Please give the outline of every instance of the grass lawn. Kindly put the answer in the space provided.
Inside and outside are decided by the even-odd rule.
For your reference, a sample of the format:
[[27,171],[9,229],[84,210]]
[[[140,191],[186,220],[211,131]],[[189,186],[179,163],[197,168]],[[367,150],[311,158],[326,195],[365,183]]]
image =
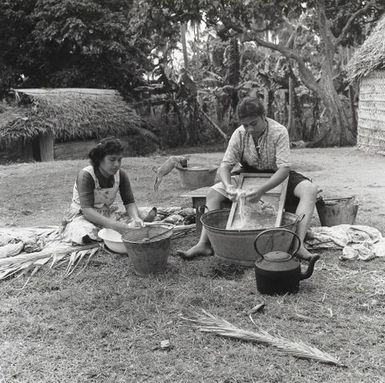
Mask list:
[[[64,268],[41,271],[23,288],[26,279],[20,278],[0,282],[1,303],[0,308],[0,382],[8,383],[19,382],[224,382],[385,382],[385,282],[383,260],[342,262],[338,260],[338,252],[324,251],[311,278],[301,282],[299,294],[283,296],[263,296],[257,293],[253,269],[221,264],[215,257],[185,262],[175,255],[177,249],[185,249],[197,241],[196,233],[184,237],[173,240],[167,273],[158,276],[140,277],[135,275],[128,257],[99,253],[82,273],[63,279]],[[78,170],[88,163],[84,160],[0,166],[0,226],[12,224],[22,226],[57,225],[70,201],[73,182]],[[298,169],[316,179],[324,191],[358,194],[362,190],[362,204],[357,221],[378,227],[384,234],[382,195],[379,188],[385,185],[383,157],[372,157],[344,149],[337,151],[332,149],[302,150],[294,152],[294,161]],[[181,313],[203,309],[246,330],[265,330],[275,336],[280,335],[292,341],[302,341],[336,357],[348,367],[342,368],[296,358],[269,346],[218,337],[195,330],[180,318]],[[179,196],[185,192],[181,185],[176,170],[164,179],[157,194],[152,191],[153,173],[151,168],[163,162],[166,157],[124,158],[123,166],[129,173],[138,206],[188,206],[191,202]],[[367,174],[379,187],[363,188],[369,181],[358,179],[356,164],[363,166],[365,160]],[[258,329],[250,321],[244,313],[259,302],[265,302],[265,309],[253,316]],[[208,158],[213,162],[220,161],[221,153],[194,154],[196,161]],[[170,341],[170,348],[164,350],[159,346],[164,339]],[[371,168],[383,179],[371,177]],[[314,224],[319,224],[315,213]]]

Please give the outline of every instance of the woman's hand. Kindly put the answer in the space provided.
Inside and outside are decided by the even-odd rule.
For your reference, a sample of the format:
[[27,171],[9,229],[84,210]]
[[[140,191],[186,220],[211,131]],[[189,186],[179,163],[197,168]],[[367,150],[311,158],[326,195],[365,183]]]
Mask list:
[[136,203],[130,203],[132,204],[125,205],[128,217],[131,217],[131,219],[128,223],[131,229],[132,228],[137,228],[144,227],[144,223],[142,218],[140,217],[140,213]]
[[138,217],[134,219],[133,219],[127,223],[121,222],[115,222],[113,225],[112,229],[113,229],[121,234],[129,230],[131,230],[137,228],[144,227],[144,223],[142,219]]
[[122,234],[130,229],[130,225],[122,222],[115,222],[112,226],[111,228],[116,231]]
[[144,222],[141,218],[137,217],[135,217],[128,224],[130,228],[136,228],[145,227]]
[[260,200],[264,193],[258,189],[256,190],[251,190],[246,192],[246,199],[250,200],[248,201],[258,202]]
[[237,200],[239,195],[239,189],[238,189],[233,185],[229,185],[225,188],[228,198],[233,202]]

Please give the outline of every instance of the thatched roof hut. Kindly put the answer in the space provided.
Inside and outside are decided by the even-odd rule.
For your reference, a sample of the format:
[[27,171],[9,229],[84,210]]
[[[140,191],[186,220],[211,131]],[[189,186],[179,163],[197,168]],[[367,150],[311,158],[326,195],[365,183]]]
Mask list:
[[[14,89],[15,101],[12,106],[6,106],[0,114],[0,142],[9,146],[15,145],[22,146],[24,159],[32,159],[44,161],[53,160],[53,150],[54,140],[67,141],[77,139],[96,138],[110,136],[123,136],[130,132],[136,132],[143,133],[143,123],[141,118],[123,99],[117,91],[102,89],[85,89],[70,88],[66,89]],[[147,135],[151,135],[151,132],[147,131]],[[156,139],[156,135],[150,138]]]
[[357,146],[366,152],[385,154],[385,14],[379,21],[368,38],[361,47],[355,53],[348,65],[348,72],[351,79],[360,82],[358,118],[358,127]]

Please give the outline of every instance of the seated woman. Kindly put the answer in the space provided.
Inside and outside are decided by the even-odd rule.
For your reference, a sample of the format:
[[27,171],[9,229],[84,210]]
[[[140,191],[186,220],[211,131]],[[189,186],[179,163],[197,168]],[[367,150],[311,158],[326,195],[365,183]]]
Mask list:
[[[119,232],[123,232],[133,226],[140,226],[144,225],[135,201],[127,173],[121,169],[121,162],[123,155],[123,147],[119,139],[113,138],[105,138],[88,153],[91,164],[80,171],[74,184],[72,202],[64,217],[62,235],[64,240],[78,244],[83,244],[95,240],[100,240],[97,235],[98,231],[102,228],[109,228]],[[112,217],[117,208],[112,206],[119,190],[120,195],[127,214],[131,221],[121,222]]]
[[[297,224],[296,232],[301,240],[301,247],[297,253],[298,257],[309,260],[313,257],[303,243],[312,218],[318,189],[307,177],[292,170],[289,159],[290,151],[288,131],[284,126],[273,120],[266,117],[264,107],[259,99],[251,97],[245,97],[238,105],[238,118],[241,124],[232,134],[218,172],[221,181],[210,188],[207,195],[206,204],[209,210],[220,209],[222,202],[228,199],[233,200],[237,199],[237,178],[232,176],[231,172],[237,164],[241,165],[242,172],[257,173],[271,173],[271,175],[262,186],[246,193],[246,197],[257,203],[264,194],[284,181],[288,176],[288,184],[285,205],[285,211],[292,212],[304,218]],[[179,255],[186,259],[191,259],[197,256],[207,256],[213,253],[206,230],[202,228],[201,236],[197,244],[186,251],[178,251]]]

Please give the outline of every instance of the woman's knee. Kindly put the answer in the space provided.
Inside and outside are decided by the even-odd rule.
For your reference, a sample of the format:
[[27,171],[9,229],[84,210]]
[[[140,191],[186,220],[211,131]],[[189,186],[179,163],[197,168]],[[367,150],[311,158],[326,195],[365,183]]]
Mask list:
[[207,204],[209,208],[210,206],[219,207],[222,201],[223,201],[227,198],[213,189],[209,189],[209,190],[206,197],[206,204]]
[[317,185],[316,185],[310,181],[306,180],[297,185],[294,191],[294,193],[299,199],[306,197],[310,199],[316,199],[318,193],[318,189]]

